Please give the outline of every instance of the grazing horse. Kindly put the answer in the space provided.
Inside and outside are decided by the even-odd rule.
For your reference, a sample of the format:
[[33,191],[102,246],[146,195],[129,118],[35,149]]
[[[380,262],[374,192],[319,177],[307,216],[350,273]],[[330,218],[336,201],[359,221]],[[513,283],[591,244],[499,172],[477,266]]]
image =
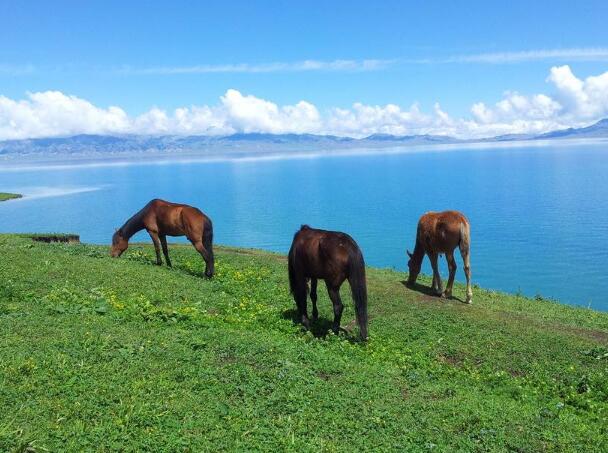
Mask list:
[[317,300],[317,279],[324,279],[333,306],[334,314],[333,331],[338,334],[343,307],[339,292],[340,287],[347,278],[351,288],[360,335],[364,341],[367,337],[367,295],[364,260],[361,252],[355,241],[348,235],[343,233],[314,229],[304,224],[295,235],[288,256],[288,266],[290,286],[298,310],[298,314],[303,325],[308,328],[310,324],[307,313],[307,305],[308,279],[311,279],[310,292],[313,308],[313,321],[318,319]]
[[[409,270],[408,286],[414,285],[421,268],[421,264],[425,254],[429,257],[433,271],[432,289],[442,297],[451,297],[454,279],[457,267],[453,252],[455,248],[459,247],[463,262],[467,282],[466,303],[472,303],[471,275],[469,254],[470,248],[470,228],[468,220],[462,213],[455,211],[445,211],[443,212],[430,212],[423,215],[420,219],[418,224],[415,248],[413,254],[407,251],[409,258],[408,264]],[[445,254],[449,270],[449,276],[446,291],[443,292],[441,279],[438,269],[438,258],[439,254]]]
[[119,257],[127,248],[129,238],[142,229],[146,229],[153,241],[156,253],[157,264],[162,265],[160,251],[161,247],[166,260],[166,264],[171,267],[171,262],[169,257],[166,236],[186,236],[201,255],[206,264],[205,276],[211,278],[214,272],[214,258],[212,246],[213,234],[213,229],[211,220],[197,208],[188,205],[173,203],[158,199],[154,199],[148,203],[115,232],[112,239],[111,257]]

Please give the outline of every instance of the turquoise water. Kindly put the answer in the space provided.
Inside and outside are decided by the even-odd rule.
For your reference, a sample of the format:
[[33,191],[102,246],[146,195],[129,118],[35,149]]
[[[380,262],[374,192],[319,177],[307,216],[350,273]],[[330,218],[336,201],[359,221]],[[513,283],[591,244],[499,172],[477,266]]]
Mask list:
[[[406,269],[405,248],[413,248],[417,218],[427,210],[459,209],[467,215],[472,225],[472,281],[480,286],[530,295],[541,294],[564,302],[608,310],[608,248],[605,243],[608,238],[608,148],[602,144],[557,146],[469,149],[283,159],[122,165],[10,171],[0,168],[0,191],[16,191],[29,196],[21,200],[0,203],[0,232],[76,232],[86,242],[109,243],[114,229],[153,197],[197,205],[213,219],[217,243],[287,252],[293,235],[300,224],[348,232],[360,243],[368,265]],[[135,236],[135,240],[150,241],[145,233]],[[456,279],[463,281],[461,259]],[[430,274],[427,259],[423,271]],[[448,274],[442,262],[442,275]]]

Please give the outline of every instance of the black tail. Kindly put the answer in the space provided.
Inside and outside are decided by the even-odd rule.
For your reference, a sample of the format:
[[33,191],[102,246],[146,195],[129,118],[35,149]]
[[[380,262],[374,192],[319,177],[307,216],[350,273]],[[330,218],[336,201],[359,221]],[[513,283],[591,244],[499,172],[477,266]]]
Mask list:
[[295,239],[288,253],[288,270],[290,289],[291,294],[295,296],[298,292],[298,290],[301,285],[301,283],[298,278],[296,270],[297,265],[296,260],[296,252]]
[[362,339],[366,341],[367,337],[368,318],[367,311],[367,294],[365,268],[363,256],[359,248],[356,246],[349,250],[349,275],[348,279],[351,287],[352,296],[354,301],[357,321]]
[[206,271],[205,273],[207,277],[212,277],[214,274],[214,264],[213,241],[213,226],[211,220],[207,219],[204,225],[202,242],[204,247],[207,251],[209,258],[206,264]]
[[288,269],[290,289],[291,294],[294,294],[296,282],[295,267],[295,251],[293,246],[289,249],[288,260]]

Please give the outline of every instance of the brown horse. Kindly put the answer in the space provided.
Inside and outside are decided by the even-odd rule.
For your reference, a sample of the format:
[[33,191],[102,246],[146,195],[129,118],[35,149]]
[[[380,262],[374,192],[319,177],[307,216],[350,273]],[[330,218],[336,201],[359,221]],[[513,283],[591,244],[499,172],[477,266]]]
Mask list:
[[317,279],[324,279],[333,306],[334,314],[333,331],[338,334],[343,307],[339,292],[340,287],[347,278],[350,285],[355,306],[356,316],[361,336],[364,341],[367,337],[367,294],[365,274],[365,266],[362,254],[356,242],[348,235],[343,233],[314,229],[304,224],[295,235],[288,256],[288,264],[290,287],[298,310],[298,314],[303,325],[308,328],[310,324],[307,313],[307,295],[308,289],[307,280],[311,279],[310,292],[313,308],[313,320],[318,320],[317,299]]
[[[468,220],[462,213],[455,211],[445,211],[443,212],[430,212],[423,215],[420,219],[418,225],[415,249],[413,254],[408,251],[409,259],[408,263],[409,271],[408,286],[413,286],[420,271],[423,258],[426,253],[430,260],[433,271],[432,289],[442,297],[451,297],[454,279],[457,267],[453,252],[458,246],[464,263],[464,270],[467,282],[466,303],[472,303],[472,292],[470,280],[471,276],[469,250],[470,252],[470,228]],[[441,279],[438,269],[438,258],[439,254],[445,254],[449,270],[449,276],[446,291],[443,292]]]
[[119,257],[127,248],[129,238],[142,229],[146,229],[154,243],[158,265],[162,265],[160,252],[161,246],[168,266],[171,266],[166,239],[166,236],[186,236],[201,255],[206,264],[205,276],[212,278],[214,271],[214,258],[212,246],[213,234],[213,229],[211,220],[197,208],[188,205],[173,203],[158,199],[154,199],[128,220],[114,234],[112,240],[111,257]]

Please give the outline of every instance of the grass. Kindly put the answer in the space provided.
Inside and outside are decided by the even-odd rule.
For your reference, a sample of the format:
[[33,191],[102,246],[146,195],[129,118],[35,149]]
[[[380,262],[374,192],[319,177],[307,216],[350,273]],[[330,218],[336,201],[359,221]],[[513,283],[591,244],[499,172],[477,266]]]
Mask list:
[[0,192],[0,202],[5,201],[9,201],[7,200],[22,198],[23,196],[24,195],[11,193]]
[[[333,314],[326,291],[319,291],[320,319],[310,334],[293,323],[294,305],[288,290],[285,257],[271,253],[217,247],[216,277],[210,281],[200,277],[204,263],[191,247],[171,246],[174,268],[154,266],[151,246],[133,245],[120,260],[108,258],[108,248],[83,244],[42,243],[20,236],[0,235],[0,451],[203,451],[207,450],[344,451],[608,451],[608,314],[476,288],[472,307],[455,300],[445,301],[427,295],[428,277],[413,291],[401,284],[407,275],[389,270],[368,269],[370,340],[365,344],[357,342],[353,311],[347,286],[342,290],[346,308],[342,322],[350,332],[336,336],[327,331]],[[458,285],[454,295],[464,300],[464,288]]]

